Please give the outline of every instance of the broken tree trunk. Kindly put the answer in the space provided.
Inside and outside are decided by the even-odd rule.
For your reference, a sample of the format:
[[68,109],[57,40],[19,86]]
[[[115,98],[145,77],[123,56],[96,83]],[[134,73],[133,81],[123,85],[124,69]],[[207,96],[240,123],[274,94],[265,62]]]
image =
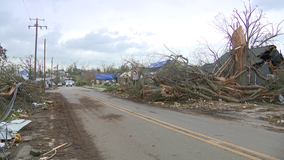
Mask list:
[[247,58],[246,60],[247,50],[245,36],[244,32],[241,26],[239,27],[237,23],[237,28],[234,32],[232,36],[233,49],[235,61],[235,69],[234,73],[239,72],[245,73],[243,74],[237,78],[237,80],[238,84],[243,85],[247,85],[247,76],[246,72],[242,72],[247,70],[243,66],[247,64]]

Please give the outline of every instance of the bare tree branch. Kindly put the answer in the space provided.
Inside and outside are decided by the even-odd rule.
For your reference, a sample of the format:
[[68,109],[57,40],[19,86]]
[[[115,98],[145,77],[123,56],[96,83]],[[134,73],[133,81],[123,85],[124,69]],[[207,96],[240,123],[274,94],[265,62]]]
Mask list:
[[272,23],[263,23],[263,21],[266,17],[262,10],[256,7],[252,8],[250,0],[247,5],[244,1],[244,9],[243,11],[239,11],[235,8],[232,15],[232,18],[227,18],[224,14],[220,13],[217,15],[213,21],[213,24],[217,30],[221,31],[225,36],[228,41],[228,45],[229,43],[232,50],[230,41],[235,28],[233,24],[238,24],[244,28],[247,45],[250,48],[256,48],[264,45],[273,42],[276,37],[283,35],[282,28],[283,19],[280,23],[277,24],[276,29]]

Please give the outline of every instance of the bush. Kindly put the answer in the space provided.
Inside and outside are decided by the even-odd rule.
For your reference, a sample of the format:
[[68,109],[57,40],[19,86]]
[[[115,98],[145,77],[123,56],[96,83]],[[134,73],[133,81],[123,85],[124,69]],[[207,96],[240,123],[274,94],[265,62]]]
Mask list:
[[74,79],[77,86],[84,86],[85,83],[86,85],[86,80],[84,79],[80,76],[76,76],[75,79]]

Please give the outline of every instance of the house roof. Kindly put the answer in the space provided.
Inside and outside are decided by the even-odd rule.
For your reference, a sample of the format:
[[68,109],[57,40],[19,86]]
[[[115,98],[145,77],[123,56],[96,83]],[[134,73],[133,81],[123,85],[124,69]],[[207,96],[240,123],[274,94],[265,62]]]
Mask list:
[[161,62],[156,62],[145,68],[158,68],[162,67],[170,61],[159,61]]
[[110,75],[112,74],[96,74],[95,77],[96,80],[108,80],[115,79]]
[[125,72],[118,77],[120,78],[126,78],[131,77],[132,70]]
[[172,61],[173,60],[166,60],[168,61],[164,61],[156,62],[145,68],[143,71],[144,74],[151,73],[151,74],[156,72],[157,71],[161,68],[163,67],[168,63]]

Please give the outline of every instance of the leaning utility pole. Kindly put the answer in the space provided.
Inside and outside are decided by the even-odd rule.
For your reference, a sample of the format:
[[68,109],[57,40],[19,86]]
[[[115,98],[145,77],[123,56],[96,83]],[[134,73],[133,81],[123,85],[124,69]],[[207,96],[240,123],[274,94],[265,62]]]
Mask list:
[[44,39],[44,80],[43,84],[44,82],[43,89],[44,93],[45,92],[45,88],[46,86],[45,81],[46,75],[45,71],[45,67],[46,63],[45,65],[46,57],[46,39]]
[[40,20],[44,21],[44,19],[40,19],[36,18],[37,19],[31,19],[30,17],[30,20],[36,20],[36,22],[33,26],[31,25],[27,26],[29,27],[27,28],[34,27],[36,28],[35,37],[35,52],[34,67],[34,77],[36,81],[36,68],[37,54],[37,40],[38,32],[38,28],[39,26],[41,30],[43,28],[41,27],[45,27],[47,30],[47,26],[43,26],[38,25],[38,20]]

